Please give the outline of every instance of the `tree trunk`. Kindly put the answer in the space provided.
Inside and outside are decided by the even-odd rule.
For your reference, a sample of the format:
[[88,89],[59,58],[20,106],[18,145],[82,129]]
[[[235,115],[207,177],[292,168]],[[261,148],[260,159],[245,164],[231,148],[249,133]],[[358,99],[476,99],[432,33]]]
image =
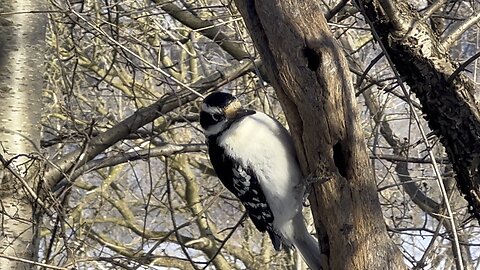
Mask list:
[[[32,160],[25,155],[38,151],[40,138],[41,97],[44,86],[43,82],[45,42],[45,32],[47,20],[47,13],[28,13],[28,11],[45,10],[44,1],[6,0],[0,4],[0,11],[10,15],[0,17],[0,109],[0,131],[1,155],[8,163],[4,162],[0,179],[1,183],[0,198],[1,203],[0,218],[2,223],[0,241],[0,254],[30,260],[35,260],[35,254],[34,235],[35,225],[33,221],[33,203],[25,190],[25,186],[4,167],[7,165],[16,170],[18,176],[25,180],[30,187],[34,186],[33,179],[38,176],[32,166]],[[30,264],[22,263],[18,261],[0,258],[1,269],[30,269]]]
[[351,78],[345,58],[329,30],[318,1],[273,0],[269,1],[235,0],[265,64],[269,78],[284,109],[297,150],[304,174],[314,178],[318,181],[310,197],[324,262],[324,269],[404,269],[403,257],[387,234],[377,194],[377,190],[360,125],[358,121],[356,103]]
[[410,8],[407,3],[399,1],[357,0],[358,5],[377,33],[396,69],[420,101],[430,128],[437,134],[446,150],[457,176],[457,183],[468,202],[475,217],[480,221],[480,110],[473,95],[475,88],[472,82],[462,74],[458,74],[456,65],[450,58],[448,50],[443,46],[438,36],[427,23],[418,13]]

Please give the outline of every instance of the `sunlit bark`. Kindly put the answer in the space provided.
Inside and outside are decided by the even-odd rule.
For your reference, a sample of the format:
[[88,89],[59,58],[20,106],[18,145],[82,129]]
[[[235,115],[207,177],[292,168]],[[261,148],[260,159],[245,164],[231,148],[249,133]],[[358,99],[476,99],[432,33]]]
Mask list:
[[351,76],[343,53],[330,32],[319,4],[315,1],[249,1],[237,0],[236,2],[254,41],[266,65],[267,72],[285,111],[305,175],[315,176],[320,183],[315,184],[315,189],[310,199],[322,250],[323,269],[405,269],[401,254],[387,234],[377,194],[375,182],[369,163],[361,128],[358,121],[358,115]]
[[[456,174],[457,184],[468,202],[475,217],[480,221],[480,110],[474,97],[475,86],[471,80],[457,69],[457,64],[451,59],[449,51],[442,44],[438,35],[426,21],[417,19],[422,15],[410,9],[408,5],[401,1],[358,0],[357,2],[361,7],[362,12],[374,29],[396,69],[422,104],[422,110],[428,122],[429,126],[437,135],[445,148]],[[455,28],[457,39],[467,28],[460,23]],[[476,15],[464,23],[468,24],[480,20],[480,16]],[[445,42],[449,44],[455,42],[450,40]]]
[[[7,164],[19,173],[16,177],[3,168],[1,183],[1,204],[0,217],[1,221],[0,250],[2,254],[29,260],[35,260],[35,233],[33,204],[29,193],[25,191],[25,183],[33,187],[37,170],[30,157],[24,156],[38,151],[40,140],[40,123],[42,90],[44,86],[43,81],[43,69],[45,46],[46,13],[29,13],[33,11],[44,10],[44,1],[6,0],[0,4],[1,12],[8,14],[1,17],[0,32],[0,109],[0,142],[2,146],[0,154],[7,160],[12,162]],[[29,269],[30,265],[12,260],[0,259],[1,269]],[[21,177],[27,181],[23,183],[17,177]]]

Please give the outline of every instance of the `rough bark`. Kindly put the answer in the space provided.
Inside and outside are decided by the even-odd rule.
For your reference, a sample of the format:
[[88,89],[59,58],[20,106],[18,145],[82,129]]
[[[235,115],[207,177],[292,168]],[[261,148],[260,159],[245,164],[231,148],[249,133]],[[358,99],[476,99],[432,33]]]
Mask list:
[[347,64],[342,52],[329,30],[320,7],[317,1],[270,1],[236,0],[237,5],[245,21],[254,42],[265,64],[269,78],[284,109],[297,150],[304,174],[315,177],[318,181],[310,197],[311,203],[326,269],[405,269],[402,256],[387,234],[376,190],[376,185],[372,172],[357,115],[356,101]]
[[447,50],[442,46],[438,36],[417,12],[401,1],[385,1],[357,0],[361,10],[371,23],[374,28],[393,63],[396,69],[420,101],[430,128],[437,134],[445,148],[456,174],[457,184],[470,205],[470,209],[477,219],[480,220],[480,112],[473,95],[475,89],[473,83],[463,74],[454,75],[458,66],[451,59]]
[[[12,14],[0,17],[0,92],[0,130],[1,156],[12,161],[8,165],[17,169],[19,174],[15,177],[2,167],[0,198],[1,203],[0,218],[1,222],[0,251],[3,255],[29,260],[35,260],[35,228],[33,218],[34,213],[33,208],[34,203],[31,199],[31,194],[25,193],[25,183],[19,181],[18,176],[24,178],[28,186],[33,187],[38,167],[32,166],[31,161],[26,155],[38,151],[40,142],[40,127],[41,101],[43,86],[43,71],[45,44],[45,32],[47,20],[47,13],[17,13],[21,11],[32,11],[45,10],[44,1],[25,1],[5,0],[0,6],[0,12]],[[30,265],[19,261],[0,259],[1,269],[30,269]]]

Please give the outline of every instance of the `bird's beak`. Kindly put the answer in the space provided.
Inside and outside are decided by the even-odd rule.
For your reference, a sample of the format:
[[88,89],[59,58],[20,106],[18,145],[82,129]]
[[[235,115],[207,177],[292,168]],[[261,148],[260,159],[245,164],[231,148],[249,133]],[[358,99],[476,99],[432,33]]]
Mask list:
[[235,118],[238,112],[242,107],[240,102],[237,100],[235,100],[225,107],[224,111],[227,119],[231,119]]
[[235,119],[238,119],[243,117],[249,115],[255,114],[255,111],[253,110],[245,109],[241,109],[239,110],[238,110],[235,116]]
[[228,120],[232,120],[240,118],[244,116],[251,115],[255,113],[255,111],[242,108],[241,104],[238,100],[234,100],[236,101],[231,102],[224,110],[226,117]]

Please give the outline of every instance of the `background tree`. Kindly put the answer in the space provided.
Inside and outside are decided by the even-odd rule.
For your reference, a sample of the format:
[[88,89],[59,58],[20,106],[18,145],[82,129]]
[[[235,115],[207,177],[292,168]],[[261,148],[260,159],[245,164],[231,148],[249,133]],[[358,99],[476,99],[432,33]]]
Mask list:
[[[47,13],[21,13],[26,10],[44,11],[46,2],[42,1],[3,1],[0,5],[0,13],[6,14],[0,18],[0,108],[0,140],[2,168],[0,175],[0,218],[1,222],[0,247],[0,253],[6,257],[22,258],[28,260],[35,260],[38,252],[38,227],[31,225],[39,221],[38,207],[45,207],[38,199],[37,186],[41,175],[38,160],[41,135],[40,131],[42,106],[42,91],[44,87],[44,62],[45,38],[47,19]],[[0,265],[5,269],[26,269],[29,265],[17,260],[7,260],[0,258]]]
[[[380,251],[412,268],[447,269],[462,266],[471,269],[478,267],[478,227],[469,218],[467,205],[455,188],[454,175],[446,151],[421,117],[425,104],[410,93],[411,81],[397,75],[398,65],[406,69],[415,62],[393,63],[375,40],[384,34],[370,31],[368,9],[370,1],[358,8],[347,1],[325,1],[316,9],[300,9],[290,26],[303,24],[305,31],[319,27],[321,35],[307,34],[308,39],[289,44],[283,44],[298,26],[274,35],[276,28],[268,32],[276,42],[270,48],[280,54],[282,48],[307,43],[312,51],[292,47],[291,54],[273,64],[259,58],[237,9],[231,2],[217,1],[51,1],[47,40],[47,79],[42,116],[41,152],[34,156],[45,164],[43,173],[30,172],[44,180],[41,190],[33,189],[49,210],[39,207],[42,219],[31,226],[39,231],[38,261],[55,269],[76,268],[148,269],[161,267],[176,269],[288,269],[304,267],[295,254],[273,252],[269,240],[256,232],[249,221],[243,221],[243,207],[219,183],[212,173],[197,122],[199,95],[215,89],[234,92],[245,104],[274,116],[286,125],[279,100],[283,105],[293,133],[299,134],[292,108],[297,101],[312,105],[299,107],[302,130],[310,131],[316,121],[334,121],[323,116],[302,118],[317,110],[343,107],[350,124],[358,128],[336,133],[338,142],[325,140],[333,153],[321,156],[329,167],[315,168],[317,156],[313,147],[298,147],[304,158],[305,173],[341,168],[318,183],[314,193],[320,201],[339,191],[358,195],[353,201],[367,200],[372,210],[368,215],[344,215],[336,218],[333,206],[346,199],[331,202],[332,209],[314,213],[317,223],[331,226],[318,227],[326,257],[332,268],[342,268],[332,255],[343,245],[342,239],[365,235],[364,242],[352,242],[352,246],[362,243],[371,244],[372,233],[351,231],[350,221],[364,220],[366,230],[378,229]],[[458,65],[462,80],[478,83],[478,24],[478,4],[466,1],[414,2],[404,14],[423,17],[421,24],[429,23],[434,30],[429,36],[461,29],[448,37],[452,65]],[[333,46],[318,14],[319,8],[323,10],[333,35],[346,55],[356,97],[335,102],[333,96],[319,96],[319,103],[305,98],[302,94],[316,94],[313,84],[300,91],[277,95],[271,86],[287,82],[323,81],[322,72],[335,71],[346,77],[339,86],[347,96],[350,90],[344,61],[327,69],[317,69],[332,55],[341,60],[340,52],[331,50],[316,61],[320,46]],[[365,134],[370,164],[356,156],[344,164],[332,157],[346,156],[346,148],[362,152],[360,127]],[[306,71],[295,77],[285,77],[291,71],[272,76],[271,69],[287,59],[299,59],[290,69]],[[345,182],[338,176],[359,165],[365,168],[355,180]],[[276,19],[273,28],[289,17],[270,18],[281,8],[275,7],[258,19],[266,21]],[[6,167],[18,172],[13,162],[19,157],[1,152]],[[320,143],[312,139],[312,134],[297,138],[297,146]],[[355,193],[357,183],[366,183],[365,193]],[[360,110],[359,118],[349,118],[356,105]],[[381,208],[375,205],[374,182],[374,178]],[[15,253],[9,260],[34,258]],[[0,17],[4,23],[12,14],[2,10]],[[336,228],[351,232],[345,236],[331,230]],[[332,81],[320,89],[331,89],[338,82]],[[396,28],[386,27],[376,31],[389,33]],[[346,226],[335,227],[342,219],[349,221]],[[355,262],[355,256],[349,254],[345,263]],[[338,183],[349,184],[342,190],[334,186]],[[353,203],[349,209],[366,209]],[[370,177],[366,166],[373,168],[374,175]],[[437,185],[444,182],[445,193]],[[323,43],[308,43],[321,38]],[[431,166],[436,160],[438,171]],[[403,80],[410,84],[401,88]],[[382,5],[396,2],[380,1]]]

